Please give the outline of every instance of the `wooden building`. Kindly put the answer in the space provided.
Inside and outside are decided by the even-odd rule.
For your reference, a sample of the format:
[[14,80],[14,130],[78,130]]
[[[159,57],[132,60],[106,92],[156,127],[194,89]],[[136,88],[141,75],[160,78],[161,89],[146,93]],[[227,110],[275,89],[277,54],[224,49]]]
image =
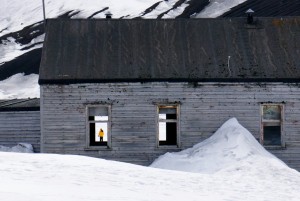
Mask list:
[[18,99],[4,100],[0,100],[0,145],[10,147],[15,146],[19,143],[27,143],[32,145],[35,152],[40,152],[40,104],[39,106],[40,101],[37,97],[32,99]]
[[[256,18],[248,24],[246,18],[195,19],[126,20],[122,19],[98,20],[48,20],[46,35],[40,68],[41,102],[41,151],[45,153],[77,154],[148,165],[158,156],[169,151],[177,151],[191,147],[209,137],[229,118],[235,117],[269,150],[292,167],[300,170],[300,90],[299,86],[300,76],[300,17],[288,17],[284,18]],[[98,136],[101,127],[105,132],[102,141]]]

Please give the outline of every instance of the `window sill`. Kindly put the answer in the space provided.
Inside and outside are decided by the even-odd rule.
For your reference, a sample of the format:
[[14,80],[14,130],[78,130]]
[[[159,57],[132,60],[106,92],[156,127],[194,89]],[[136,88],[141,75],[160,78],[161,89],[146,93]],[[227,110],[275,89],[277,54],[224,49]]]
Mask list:
[[88,147],[84,148],[84,151],[111,151],[112,149],[112,148],[105,146],[97,146],[93,147]]
[[179,147],[176,145],[161,145],[156,148],[161,150],[162,149],[170,149],[177,150],[181,150],[181,147]]
[[286,148],[286,146],[276,145],[265,145],[264,148],[268,150],[285,150]]

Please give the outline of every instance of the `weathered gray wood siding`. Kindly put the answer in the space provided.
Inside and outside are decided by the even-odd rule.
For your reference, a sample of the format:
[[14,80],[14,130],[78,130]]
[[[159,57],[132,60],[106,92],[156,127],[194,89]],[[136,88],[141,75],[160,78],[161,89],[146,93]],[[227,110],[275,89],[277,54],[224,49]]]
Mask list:
[[40,138],[41,134],[40,129],[40,111],[0,111],[0,145],[10,147],[15,146],[19,143],[27,143],[32,144],[35,152],[40,152]]
[[[274,83],[173,83],[157,82],[155,83],[111,83],[56,85],[41,85],[42,141],[42,152],[70,154],[79,154],[147,165],[153,161],[157,156],[168,151],[178,151],[192,146],[211,136],[228,118],[234,117],[257,138],[259,138],[260,126],[260,102],[284,103],[284,136],[286,143],[286,149],[270,150],[292,167],[300,170],[300,88],[297,84]],[[86,108],[87,104],[111,104],[112,132],[112,150],[86,150]],[[180,148],[167,149],[157,148],[156,143],[157,122],[156,117],[156,104],[174,103],[180,101]]]

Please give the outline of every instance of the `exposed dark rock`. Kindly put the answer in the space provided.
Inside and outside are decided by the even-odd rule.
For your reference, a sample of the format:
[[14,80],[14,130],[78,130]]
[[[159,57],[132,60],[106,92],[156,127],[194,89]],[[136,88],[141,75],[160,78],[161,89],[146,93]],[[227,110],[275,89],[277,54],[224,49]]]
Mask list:
[[96,15],[102,12],[104,12],[104,11],[109,9],[109,7],[105,7],[105,8],[94,13],[86,19],[91,19],[92,18]]
[[184,3],[185,3],[185,0],[178,0],[173,6],[172,8],[158,15],[157,18],[160,19],[166,14],[172,10],[176,9]]
[[5,29],[0,30],[0,34],[1,33],[5,30],[7,30],[7,28],[3,28]]
[[25,75],[31,74],[33,73],[38,74],[39,72],[39,67],[41,59],[42,48],[38,48],[30,51],[8,62],[7,62],[0,66],[0,80],[2,80],[6,79],[11,76],[20,73],[25,73]]
[[[41,57],[42,48],[38,48],[30,51],[10,61],[8,61],[0,65],[0,80],[3,80],[9,77],[18,73],[25,73],[25,75],[29,74],[34,73],[38,74]],[[45,30],[44,21],[41,21],[25,27],[22,30],[4,35],[0,37],[0,44],[3,44],[11,38],[14,38],[16,43],[23,45],[27,45],[34,39],[43,34]],[[57,17],[60,18],[70,18],[80,12],[72,10],[65,13]],[[20,50],[27,50],[39,44],[44,42],[38,42],[28,46],[26,46]]]
[[69,11],[59,16],[58,17],[58,18],[62,18],[62,19],[66,18],[69,19],[78,14],[80,11],[76,11],[73,10]]
[[[209,3],[209,0],[192,0],[186,3],[188,4],[188,5],[183,12],[183,13],[176,17],[177,18],[190,18],[193,14],[201,12]],[[162,18],[163,16],[172,10],[176,9],[184,3],[185,3],[185,0],[178,0],[180,1],[176,2],[172,8],[158,15],[158,19]],[[159,1],[148,8],[142,13],[141,17],[147,14],[152,12],[162,1]],[[138,18],[140,18],[139,16]]]
[[43,34],[44,34],[44,25],[43,20],[32,25],[24,27],[22,30],[4,35],[0,37],[0,44],[4,44],[4,41],[6,41],[11,37],[15,39],[17,43],[24,45],[25,45],[31,42],[32,40],[33,39]]
[[187,6],[183,12],[183,13],[176,17],[177,18],[189,18],[194,14],[201,12],[209,3],[209,0],[192,0],[186,3],[190,5],[188,6]]
[[35,46],[41,44],[43,44],[43,42],[39,42],[35,43],[29,46],[27,46],[21,49],[22,50],[27,50],[34,47]]
[[241,17],[246,16],[245,12],[250,8],[254,11],[255,11],[254,16],[264,17],[285,16],[300,16],[300,4],[299,0],[253,0],[249,1],[249,0],[233,8],[229,11],[223,14],[221,17]]
[[[245,11],[250,8],[255,11],[255,16],[269,17],[276,16],[300,16],[300,7],[299,0],[253,0],[249,0],[233,8],[219,17],[238,17],[245,16]],[[12,75],[23,72],[26,74],[34,73],[38,73],[41,54],[41,48],[39,48],[26,53],[18,57],[11,61],[6,62],[0,66],[0,81]],[[4,44],[10,38],[14,38],[17,43],[29,46],[25,46],[20,50],[27,50],[43,42],[40,42],[30,45],[28,45],[32,40],[44,34],[44,22],[40,21],[32,25],[24,27],[22,30],[4,35],[0,37],[0,44]],[[191,0],[186,3],[189,4],[182,13],[175,18],[189,18],[193,15],[200,12],[209,4],[209,0]],[[184,0],[178,0],[172,8],[160,14],[157,18],[161,18],[170,11],[179,7],[187,1]],[[151,12],[158,7],[164,0],[161,0],[151,6],[141,13],[141,17]],[[76,10],[71,10],[57,17],[60,18],[71,18],[81,12]],[[88,17],[89,19],[102,12],[109,9],[106,7],[94,13]],[[8,28],[2,27],[0,33]]]
[[150,7],[148,8],[143,12],[142,13],[141,17],[142,16],[143,16],[153,11],[162,1],[160,1],[154,4]]

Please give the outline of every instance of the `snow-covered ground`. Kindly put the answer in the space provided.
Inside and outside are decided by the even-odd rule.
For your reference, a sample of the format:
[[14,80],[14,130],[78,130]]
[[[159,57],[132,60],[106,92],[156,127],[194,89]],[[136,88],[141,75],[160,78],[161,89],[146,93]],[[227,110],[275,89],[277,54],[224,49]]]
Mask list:
[[[184,200],[195,201],[203,200],[216,201],[298,201],[300,197],[300,173],[288,167],[282,162],[266,151],[256,141],[247,130],[242,127],[234,118],[229,120],[209,139],[191,148],[175,154],[170,153],[160,157],[153,165],[157,168],[139,166],[130,164],[80,156],[45,154],[31,154],[0,152],[0,198],[4,201],[83,201],[101,200],[128,201],[180,201]],[[177,169],[182,171],[160,169],[159,166],[168,169]]]

